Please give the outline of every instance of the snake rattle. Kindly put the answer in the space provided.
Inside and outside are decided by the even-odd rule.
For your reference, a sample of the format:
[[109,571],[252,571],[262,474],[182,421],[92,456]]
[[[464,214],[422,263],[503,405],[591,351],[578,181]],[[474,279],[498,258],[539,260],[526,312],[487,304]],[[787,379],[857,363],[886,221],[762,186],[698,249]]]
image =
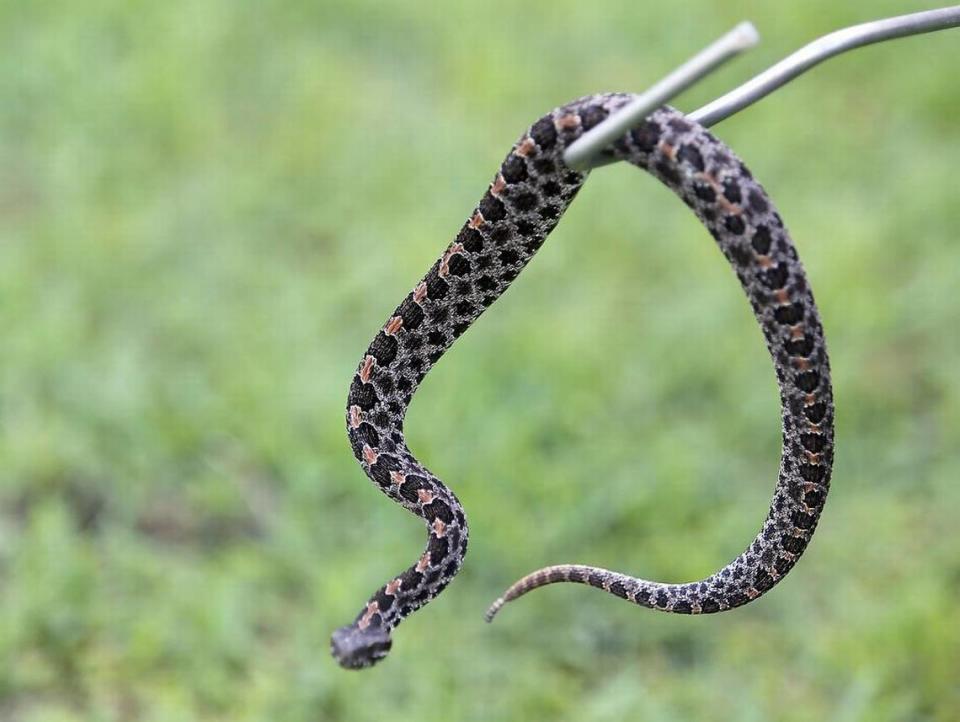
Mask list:
[[[634,97],[627,94],[601,94],[574,101],[539,119],[512,149],[479,204],[446,251],[388,319],[371,344],[352,379],[347,404],[347,427],[352,450],[367,475],[387,496],[424,520],[428,530],[427,548],[415,564],[377,590],[353,623],[337,630],[331,638],[331,652],[343,667],[356,669],[372,666],[390,651],[392,628],[440,593],[460,570],[467,548],[468,528],[463,510],[453,492],[415,458],[404,443],[404,414],[419,383],[452,343],[505,291],[546,239],[587,178],[586,174],[569,169],[562,161],[564,148]],[[798,255],[780,217],[763,189],[726,145],[678,111],[665,106],[605,150],[606,157],[626,161],[653,174],[685,202],[707,228],[737,274],[763,332],[775,369],[781,397],[782,451],[777,483],[765,522],[748,549],[703,581],[681,584],[651,582],[609,570],[581,565],[551,566],[529,574],[510,587],[487,611],[488,622],[505,603],[541,586],[557,582],[576,582],[596,587],[644,607],[683,614],[714,613],[743,605],[771,589],[794,566],[812,537],[826,499],[833,460],[833,407],[828,358],[819,316]]]

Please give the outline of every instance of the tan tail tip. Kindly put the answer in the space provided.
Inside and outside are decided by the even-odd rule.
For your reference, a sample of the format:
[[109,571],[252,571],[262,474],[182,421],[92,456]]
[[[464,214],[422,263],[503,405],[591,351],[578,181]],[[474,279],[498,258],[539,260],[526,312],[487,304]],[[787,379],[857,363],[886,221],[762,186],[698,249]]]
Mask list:
[[507,601],[502,597],[500,597],[491,604],[484,615],[485,621],[489,623],[492,622],[495,616]]

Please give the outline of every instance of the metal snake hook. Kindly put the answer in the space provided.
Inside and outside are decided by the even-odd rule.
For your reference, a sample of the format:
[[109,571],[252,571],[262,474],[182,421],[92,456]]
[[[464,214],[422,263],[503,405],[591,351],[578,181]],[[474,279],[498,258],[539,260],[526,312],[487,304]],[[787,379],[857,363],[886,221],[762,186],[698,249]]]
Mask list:
[[[825,60],[853,49],[893,39],[937,31],[960,26],[960,6],[952,6],[863,23],[838,30],[818,38],[723,96],[689,114],[689,118],[706,127],[710,127],[756,102]],[[648,114],[730,58],[755,44],[758,38],[750,23],[743,23],[645,92],[632,103],[596,126],[567,148],[563,159],[569,167],[582,171],[612,163],[613,159],[599,155],[610,143],[638,125]]]
[[737,55],[755,46],[759,40],[759,34],[751,22],[742,22],[633,100],[617,112],[590,130],[566,149],[563,159],[567,166],[576,170],[587,170],[604,162],[594,163],[597,154],[615,140],[637,125],[650,113]]

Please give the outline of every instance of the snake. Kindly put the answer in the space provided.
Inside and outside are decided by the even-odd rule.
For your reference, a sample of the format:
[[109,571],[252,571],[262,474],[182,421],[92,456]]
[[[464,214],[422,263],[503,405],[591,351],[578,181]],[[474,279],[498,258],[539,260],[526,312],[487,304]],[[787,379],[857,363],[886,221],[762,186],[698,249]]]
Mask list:
[[[622,92],[590,95],[557,108],[532,124],[511,149],[479,203],[445,251],[381,327],[360,362],[350,384],[345,418],[351,447],[364,472],[385,495],[425,521],[428,536],[425,551],[414,564],[378,589],[351,623],[336,630],[331,637],[331,654],[345,669],[366,669],[385,657],[392,647],[392,631],[402,620],[437,596],[461,569],[469,543],[465,512],[452,490],[413,456],[404,439],[404,415],[419,384],[442,355],[509,286],[540,248],[586,180],[587,173],[566,166],[563,152],[577,139],[636,97]],[[580,563],[549,566],[521,578],[493,603],[485,615],[489,622],[504,604],[544,585],[565,581],[588,585],[647,608],[682,614],[710,614],[739,607],[765,594],[792,569],[812,539],[828,494],[834,451],[834,410],[828,358],[822,324],[803,266],[782,219],[764,189],[734,152],[699,124],[672,107],[662,106],[600,152],[605,161],[625,161],[650,173],[678,195],[705,226],[736,273],[762,331],[775,369],[781,403],[782,445],[779,472],[767,516],[754,540],[740,555],[708,578],[689,583],[659,583]]]

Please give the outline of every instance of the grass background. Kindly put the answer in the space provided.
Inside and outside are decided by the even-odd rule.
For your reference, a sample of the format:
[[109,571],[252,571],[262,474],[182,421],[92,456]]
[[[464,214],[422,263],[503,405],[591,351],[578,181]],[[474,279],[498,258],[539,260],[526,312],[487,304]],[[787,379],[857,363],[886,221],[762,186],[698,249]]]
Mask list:
[[407,417],[411,446],[459,495],[471,516],[471,552],[461,575],[441,598],[401,625],[389,660],[361,675],[340,670],[327,654],[329,632],[352,618],[373,588],[417,558],[425,537],[419,522],[383,499],[352,459],[342,422],[348,381],[374,331],[450,240],[516,136],[545,110],[590,91],[640,90],[737,21],[750,17],[764,33],[763,46],[678,99],[679,108],[694,109],[819,34],[863,20],[925,8],[906,0],[751,2],[538,1],[166,2],[9,0],[0,14],[0,720],[347,720],[931,720],[960,719],[957,514],[960,509],[960,308],[958,31],[866,49],[832,62],[716,128],[770,190],[794,235],[818,297],[832,353],[839,426],[833,490],[816,539],[797,569],[767,597],[732,613],[698,619],[654,614],[581,587],[551,588],[513,605],[489,628],[480,617],[487,603],[520,574],[551,562],[586,561],[670,582],[703,577],[738,553],[757,530],[769,500],[779,453],[778,403],[771,363],[734,277],[697,221],[660,184],[625,167],[599,171],[526,273],[431,372]]

